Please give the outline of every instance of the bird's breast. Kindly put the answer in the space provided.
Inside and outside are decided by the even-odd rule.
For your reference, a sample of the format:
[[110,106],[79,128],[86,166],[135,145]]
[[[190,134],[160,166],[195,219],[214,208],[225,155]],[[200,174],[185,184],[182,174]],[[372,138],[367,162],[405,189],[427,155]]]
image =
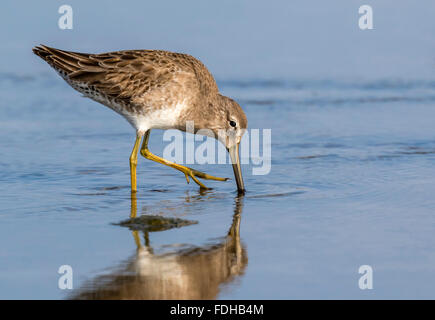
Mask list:
[[123,110],[122,115],[139,131],[144,132],[151,129],[161,129],[165,130],[167,129],[176,128],[178,121],[183,113],[187,110],[189,104],[182,100],[168,104],[145,106],[139,110],[135,110],[127,109]]

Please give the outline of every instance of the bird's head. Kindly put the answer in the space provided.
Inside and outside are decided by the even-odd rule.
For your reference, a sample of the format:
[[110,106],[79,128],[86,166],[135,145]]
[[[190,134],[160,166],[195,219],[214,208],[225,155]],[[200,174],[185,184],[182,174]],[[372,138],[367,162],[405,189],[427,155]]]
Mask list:
[[194,125],[193,132],[197,134],[209,136],[217,139],[225,146],[230,155],[239,194],[244,194],[245,190],[241,170],[239,154],[239,147],[241,139],[247,128],[247,118],[244,112],[238,103],[231,99],[222,95],[218,94],[209,100],[201,101],[200,108],[193,108],[188,112],[184,114],[179,123],[179,130],[189,131],[187,123],[191,120]]
[[241,139],[247,128],[247,118],[243,110],[237,102],[225,96],[219,95],[219,109],[220,113],[219,118],[220,119],[219,124],[214,130],[219,140],[224,144],[230,155],[239,194],[240,193],[245,193],[245,190],[241,170],[239,152],[239,147]]

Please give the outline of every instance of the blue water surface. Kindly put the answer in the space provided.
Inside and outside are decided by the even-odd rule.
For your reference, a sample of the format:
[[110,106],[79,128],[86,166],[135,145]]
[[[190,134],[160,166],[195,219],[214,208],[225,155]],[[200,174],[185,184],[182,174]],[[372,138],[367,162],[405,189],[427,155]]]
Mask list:
[[[58,9],[63,1],[34,2],[21,6],[17,1],[6,1],[1,4],[0,115],[0,298],[44,299],[95,298],[157,299],[172,298],[244,299],[337,298],[353,299],[434,298],[435,276],[435,127],[435,44],[433,40],[435,3],[421,0],[417,7],[412,1],[367,1],[374,7],[374,30],[361,31],[358,27],[359,1],[277,1],[272,4],[260,1],[222,1],[212,4],[194,1],[149,3],[140,1],[106,2],[73,1],[74,30],[61,30],[57,27]],[[182,173],[139,157],[137,199],[131,198],[128,160],[135,137],[133,128],[117,114],[75,92],[30,50],[40,43],[75,51],[94,52],[136,48],[159,49],[187,52],[201,59],[216,77],[221,92],[237,100],[247,113],[250,128],[271,130],[271,172],[266,175],[252,175],[253,163],[242,166],[248,193],[238,198],[234,181],[204,183],[213,189],[202,193],[194,183],[187,184]],[[118,225],[132,216],[155,216],[165,222],[176,218],[193,224],[158,231]],[[373,270],[373,290],[361,290],[358,285],[360,265],[370,265]],[[73,270],[73,290],[60,290],[58,268],[69,264]],[[222,177],[233,177],[231,165],[195,165],[197,169]],[[149,149],[160,155],[168,142],[163,141],[163,131],[153,130]]]

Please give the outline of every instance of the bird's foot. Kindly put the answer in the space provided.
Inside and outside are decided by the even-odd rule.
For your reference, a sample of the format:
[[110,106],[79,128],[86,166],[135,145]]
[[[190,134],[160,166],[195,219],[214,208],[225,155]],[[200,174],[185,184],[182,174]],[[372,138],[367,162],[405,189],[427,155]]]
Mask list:
[[209,189],[205,185],[198,180],[197,177],[208,180],[225,181],[230,178],[226,178],[216,177],[199,171],[179,164],[172,162],[160,157],[153,154],[146,148],[142,148],[140,152],[142,156],[143,156],[147,159],[163,164],[178,170],[184,173],[186,177],[187,182],[190,183],[189,177],[193,179],[200,187],[202,189]]
[[194,169],[192,169],[188,167],[180,166],[178,169],[184,173],[188,184],[189,183],[190,183],[189,177],[190,177],[199,185],[201,189],[209,189],[202,183],[196,177],[208,180],[222,181],[226,181],[230,178],[223,178],[210,175]]

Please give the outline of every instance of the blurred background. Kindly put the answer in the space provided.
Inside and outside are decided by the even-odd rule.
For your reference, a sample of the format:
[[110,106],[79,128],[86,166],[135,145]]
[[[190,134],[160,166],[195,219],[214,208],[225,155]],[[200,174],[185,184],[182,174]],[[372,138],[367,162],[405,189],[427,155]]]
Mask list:
[[[315,1],[275,1],[267,4],[261,1],[222,1],[218,3],[191,1],[176,2],[172,1],[110,1],[89,3],[81,0],[70,3],[59,1],[47,1],[42,4],[11,1],[2,1],[2,26],[0,34],[3,45],[1,67],[4,72],[42,72],[47,70],[43,63],[36,64],[29,47],[42,43],[65,49],[86,52],[100,52],[127,49],[162,49],[179,52],[188,52],[203,61],[218,79],[285,78],[324,78],[339,77],[362,78],[393,77],[432,77],[435,45],[431,40],[434,29],[433,15],[435,11],[433,2],[426,0],[420,1],[418,7],[410,1],[348,1],[332,0],[327,2]],[[58,28],[58,7],[66,3],[73,7],[74,17],[73,30],[62,30]],[[373,8],[374,29],[363,32],[358,26],[358,8],[366,3]]]
[[[191,298],[256,299],[321,298],[434,298],[435,274],[434,202],[435,118],[435,2],[426,0],[340,1],[196,1],[56,1],[30,2],[5,0],[0,4],[0,41],[0,298]],[[222,93],[237,100],[247,113],[250,128],[272,129],[272,172],[267,176],[253,176],[251,164],[243,167],[248,193],[242,200],[236,196],[234,182],[205,184],[214,189],[201,194],[194,185],[187,185],[182,174],[143,159],[138,160],[138,199],[130,199],[128,158],[134,141],[134,130],[115,113],[76,93],[45,63],[32,53],[31,48],[39,43],[66,50],[93,53],[126,49],[160,49],[188,53],[200,59],[214,75]],[[73,30],[62,30],[58,28],[59,7],[65,3],[73,7]],[[67,264],[74,269],[74,290],[60,290],[58,268]],[[358,286],[360,265],[371,265],[374,271],[373,290],[361,290]],[[360,5],[372,6],[374,30],[361,30],[358,25]],[[231,167],[210,165],[197,168],[218,176],[232,176]],[[162,131],[152,132],[150,149],[159,154],[163,151]],[[149,230],[147,217],[156,218],[163,227]],[[146,217],[138,223],[126,221],[130,216]]]

